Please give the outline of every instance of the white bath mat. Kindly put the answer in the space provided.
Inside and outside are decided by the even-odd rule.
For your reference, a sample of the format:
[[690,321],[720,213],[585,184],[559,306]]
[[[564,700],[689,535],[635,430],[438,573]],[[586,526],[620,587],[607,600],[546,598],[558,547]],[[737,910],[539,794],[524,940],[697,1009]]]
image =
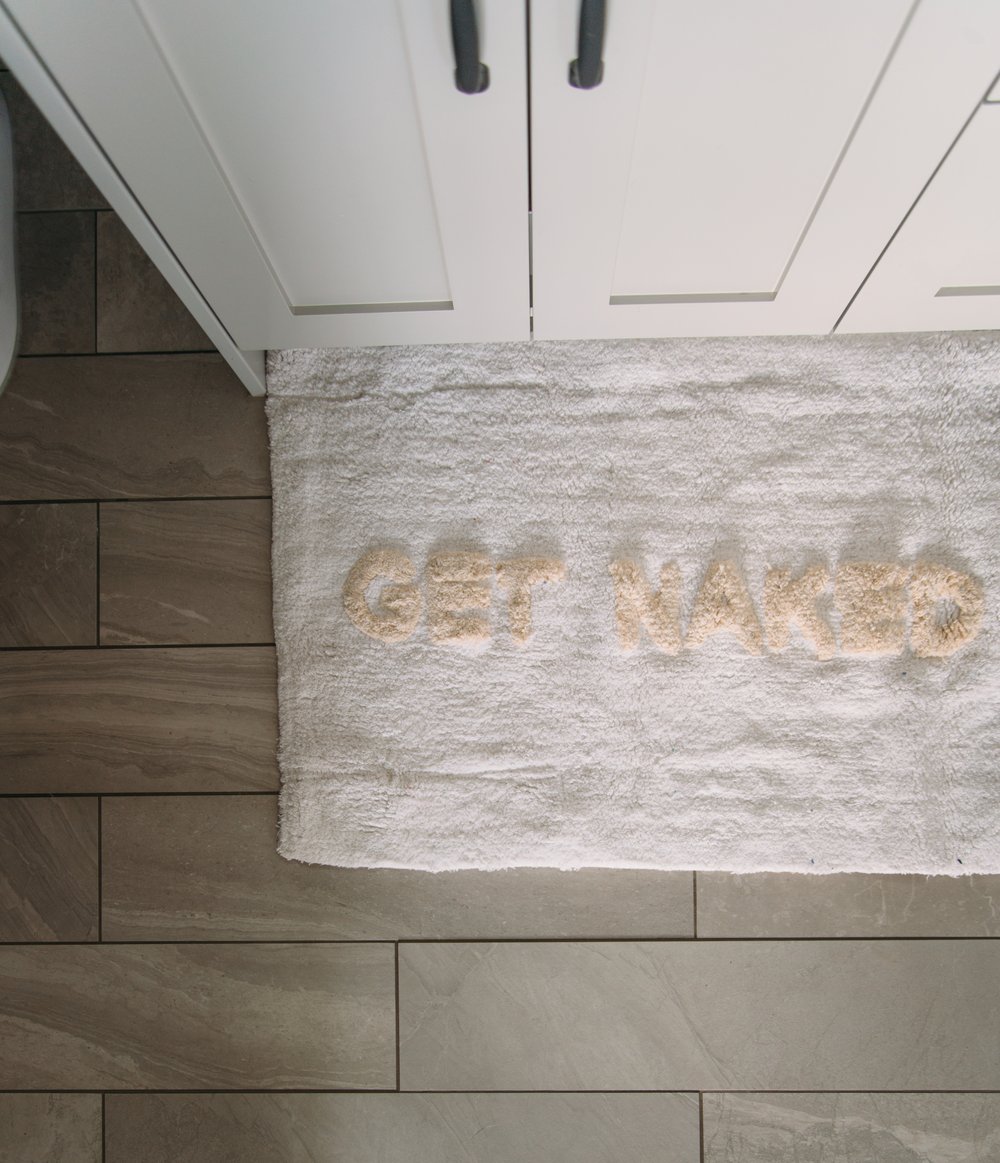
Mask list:
[[508,345],[275,353],[269,369],[274,515],[274,599],[280,682],[281,852],[289,858],[334,865],[442,870],[523,866],[948,873],[1000,872],[1000,350],[995,335]]

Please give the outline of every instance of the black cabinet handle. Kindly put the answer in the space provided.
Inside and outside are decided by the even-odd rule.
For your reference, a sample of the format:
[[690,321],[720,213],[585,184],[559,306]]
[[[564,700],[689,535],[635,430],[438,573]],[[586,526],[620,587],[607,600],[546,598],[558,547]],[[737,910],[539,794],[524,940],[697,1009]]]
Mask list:
[[450,0],[451,29],[456,67],[455,72],[455,83],[458,90],[467,94],[475,94],[485,91],[489,86],[489,69],[479,61],[479,40],[474,0]]
[[583,89],[591,89],[599,85],[603,78],[603,62],[602,57],[605,26],[606,5],[604,0],[581,0],[579,22],[578,47],[578,58],[571,62],[569,69],[569,82],[572,87]]

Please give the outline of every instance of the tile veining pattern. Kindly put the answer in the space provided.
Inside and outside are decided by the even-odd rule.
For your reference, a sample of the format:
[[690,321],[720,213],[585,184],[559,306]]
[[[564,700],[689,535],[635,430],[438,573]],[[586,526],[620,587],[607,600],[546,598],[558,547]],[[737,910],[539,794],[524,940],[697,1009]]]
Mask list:
[[263,406],[245,394],[9,75],[0,72],[17,133],[25,321],[23,355],[0,410],[0,1163],[267,1160],[483,1161],[758,1163],[872,1159],[892,1163],[983,1163],[1000,1159],[1000,878],[733,876],[590,871],[426,874],[323,868],[285,862],[276,855],[275,670],[269,613],[269,490]]

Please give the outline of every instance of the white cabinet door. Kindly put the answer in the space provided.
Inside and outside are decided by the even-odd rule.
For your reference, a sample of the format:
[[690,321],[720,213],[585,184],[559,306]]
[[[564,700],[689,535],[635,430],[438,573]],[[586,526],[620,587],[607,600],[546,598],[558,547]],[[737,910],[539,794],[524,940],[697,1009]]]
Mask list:
[[837,331],[851,332],[982,329],[1000,329],[1000,104],[985,104],[980,107],[900,229],[847,312]]
[[523,338],[528,336],[527,106],[524,8],[510,0],[479,0],[481,58],[490,68],[490,88],[470,96],[456,90],[448,6],[444,0],[41,0],[3,1],[152,221],[240,347],[271,348]]
[[1000,62],[1000,5],[993,0],[759,0],[631,0],[608,3],[603,82],[586,92],[568,85],[568,63],[576,54],[579,0],[547,0],[531,7],[534,334],[540,338],[829,332],[991,81]]

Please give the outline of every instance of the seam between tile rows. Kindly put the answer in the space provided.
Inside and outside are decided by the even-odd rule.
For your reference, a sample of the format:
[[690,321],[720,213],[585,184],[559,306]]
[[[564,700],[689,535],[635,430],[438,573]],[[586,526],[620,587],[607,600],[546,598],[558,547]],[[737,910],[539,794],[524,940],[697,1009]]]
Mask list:
[[160,496],[118,496],[58,498],[16,498],[0,500],[0,506],[25,506],[90,504],[99,506],[113,504],[130,504],[186,502],[219,502],[265,500],[273,500],[273,494],[269,493],[256,494],[208,495]]
[[46,646],[26,646],[0,647],[0,653],[69,652],[87,651],[104,653],[114,650],[237,649],[274,647],[276,642],[272,641],[231,643],[116,643],[108,645],[90,644],[52,647]]
[[[705,1145],[704,1122],[704,1092],[699,1091],[698,1096],[699,1145],[699,1157],[700,1163],[705,1163]],[[104,1096],[102,1096],[102,1114],[103,1112]]]
[[[116,351],[68,352],[40,352],[18,353],[18,360],[95,358],[108,359],[149,356],[153,357],[176,356],[180,357],[203,356],[212,356],[221,361],[223,358],[215,348],[199,348],[195,349],[168,349],[164,350],[132,349]],[[82,213],[88,211],[44,211],[18,211],[19,214]],[[99,211],[90,211],[96,214]]]
[[399,959],[399,941],[394,942],[395,1003],[395,1043],[396,1065],[396,1084],[395,1088],[397,1092],[401,1091],[401,1058],[400,1035],[400,982]]
[[831,937],[820,936],[784,937],[736,937],[724,936],[706,937],[641,935],[629,936],[603,936],[598,934],[568,937],[536,937],[486,936],[439,938],[418,936],[397,938],[391,936],[363,938],[338,937],[332,938],[262,938],[252,937],[215,939],[205,938],[144,938],[49,941],[28,940],[0,941],[0,947],[24,947],[47,948],[74,946],[94,947],[99,946],[256,945],[346,945],[363,944],[396,945],[452,945],[615,944],[706,945],[739,943],[772,944],[841,943],[848,942],[873,944],[917,942],[940,942],[959,943],[1000,941],[997,936],[869,936]]
[[103,942],[103,875],[104,871],[103,856],[103,802],[102,797],[98,795],[97,800],[97,943]]
[[1000,1089],[935,1089],[891,1090],[870,1088],[864,1089],[769,1089],[759,1088],[697,1091],[691,1088],[671,1089],[538,1089],[526,1090],[522,1089],[452,1090],[376,1088],[305,1088],[171,1089],[167,1088],[123,1089],[49,1088],[0,1089],[0,1095],[41,1094],[88,1094],[137,1096],[148,1095],[239,1095],[243,1094],[372,1095],[600,1095],[608,1094],[655,1095],[794,1095],[1000,1095]]
[[98,649],[101,645],[101,540],[100,503],[95,505],[95,615],[94,646]]

